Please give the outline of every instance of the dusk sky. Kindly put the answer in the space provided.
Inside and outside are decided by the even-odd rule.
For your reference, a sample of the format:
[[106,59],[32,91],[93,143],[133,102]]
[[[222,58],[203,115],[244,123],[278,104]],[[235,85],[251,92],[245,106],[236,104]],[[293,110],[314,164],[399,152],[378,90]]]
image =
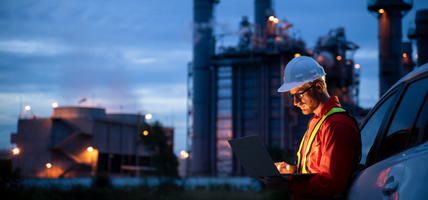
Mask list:
[[[51,117],[53,101],[62,106],[79,106],[78,101],[87,98],[80,106],[95,106],[105,108],[107,113],[150,113],[154,116],[149,122],[158,120],[164,124],[175,128],[175,153],[186,148],[186,139],[187,64],[192,61],[192,34],[193,0],[175,0],[153,1],[146,0],[112,1],[84,1],[80,0],[58,1],[48,0],[28,1],[2,0],[0,6],[0,149],[13,147],[10,143],[10,134],[17,131],[17,122],[26,105],[30,105],[32,113],[38,117]],[[300,1],[280,0],[273,0],[273,7],[275,14],[280,20],[285,19],[294,25],[289,31],[306,42],[307,48],[313,48],[318,37],[327,35],[330,29],[344,27],[347,39],[360,46],[354,56],[355,63],[361,64],[360,107],[371,108],[379,100],[378,69],[378,19],[367,10],[367,0],[304,0]],[[228,34],[222,44],[226,46],[235,46],[238,42],[238,26],[243,16],[248,16],[250,23],[254,23],[254,0],[221,0],[214,10],[215,22],[215,34]],[[403,41],[408,41],[407,30],[410,24],[414,22],[416,10],[428,9],[428,0],[414,0],[413,8],[403,17]],[[416,45],[412,50],[416,54]]]

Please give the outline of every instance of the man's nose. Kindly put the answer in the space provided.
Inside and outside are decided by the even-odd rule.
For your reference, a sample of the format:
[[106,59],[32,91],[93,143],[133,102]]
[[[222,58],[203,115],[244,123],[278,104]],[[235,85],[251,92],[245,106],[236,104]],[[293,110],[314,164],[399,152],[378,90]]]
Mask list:
[[296,97],[295,95],[294,97],[294,104],[296,107],[298,103],[301,102],[301,99]]

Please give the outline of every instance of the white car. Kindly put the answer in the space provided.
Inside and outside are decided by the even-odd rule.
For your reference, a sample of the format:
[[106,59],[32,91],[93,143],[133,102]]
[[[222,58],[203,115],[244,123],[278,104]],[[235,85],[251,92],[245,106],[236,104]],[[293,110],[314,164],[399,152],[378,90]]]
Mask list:
[[428,63],[411,72],[400,80],[386,92],[379,101],[369,113],[360,127],[362,142],[362,155],[360,163],[360,171],[354,173],[346,194],[347,199],[358,200],[383,199],[405,199],[414,200],[419,199],[428,200],[428,128],[427,124],[428,118]]

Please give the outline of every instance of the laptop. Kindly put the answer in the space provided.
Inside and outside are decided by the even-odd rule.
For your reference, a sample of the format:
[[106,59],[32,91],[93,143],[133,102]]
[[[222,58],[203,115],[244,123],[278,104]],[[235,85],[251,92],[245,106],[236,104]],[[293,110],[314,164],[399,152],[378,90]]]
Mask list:
[[243,166],[245,170],[250,177],[282,176],[289,180],[294,180],[306,178],[316,175],[316,173],[286,173],[281,174],[278,170],[269,154],[257,135],[248,136],[229,140],[228,141],[234,152]]

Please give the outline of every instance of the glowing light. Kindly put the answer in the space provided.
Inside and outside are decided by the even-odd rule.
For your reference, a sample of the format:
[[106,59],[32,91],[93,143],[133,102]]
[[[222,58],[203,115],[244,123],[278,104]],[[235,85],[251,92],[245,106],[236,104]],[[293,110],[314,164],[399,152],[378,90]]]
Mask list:
[[180,153],[181,155],[181,159],[185,159],[189,157],[189,155],[186,151],[182,150]]
[[355,64],[355,68],[358,69],[360,68],[360,64]]
[[150,133],[146,130],[144,132],[143,130],[143,135],[146,136]]
[[346,64],[349,65],[351,64],[351,61],[349,60],[347,60]]
[[340,61],[342,58],[339,54],[336,58],[336,59]]
[[379,13],[382,14],[385,12],[384,9],[379,9]]
[[293,56],[296,57],[300,57],[302,55],[298,53],[297,53]]
[[25,110],[31,110],[31,108],[28,104],[26,107],[25,105]]
[[151,119],[152,118],[152,114],[146,114],[145,117],[147,120]]
[[87,151],[92,152],[93,150],[93,146],[92,148],[91,146],[87,148]]
[[418,58],[418,54],[417,55],[416,53],[415,58]]
[[47,163],[46,166],[49,170],[52,166],[51,163]]
[[269,21],[274,21],[275,17],[274,16],[270,16],[269,19]]
[[55,108],[59,107],[58,106],[58,103],[54,102],[53,104],[52,102],[52,107]]
[[405,53],[403,53],[403,57],[406,58],[407,56],[407,54]]
[[278,20],[280,19],[277,18],[273,19],[274,24],[275,23],[278,23],[280,21]]
[[14,148],[13,150],[13,154],[17,155],[17,153],[18,155],[20,150],[18,148]]

